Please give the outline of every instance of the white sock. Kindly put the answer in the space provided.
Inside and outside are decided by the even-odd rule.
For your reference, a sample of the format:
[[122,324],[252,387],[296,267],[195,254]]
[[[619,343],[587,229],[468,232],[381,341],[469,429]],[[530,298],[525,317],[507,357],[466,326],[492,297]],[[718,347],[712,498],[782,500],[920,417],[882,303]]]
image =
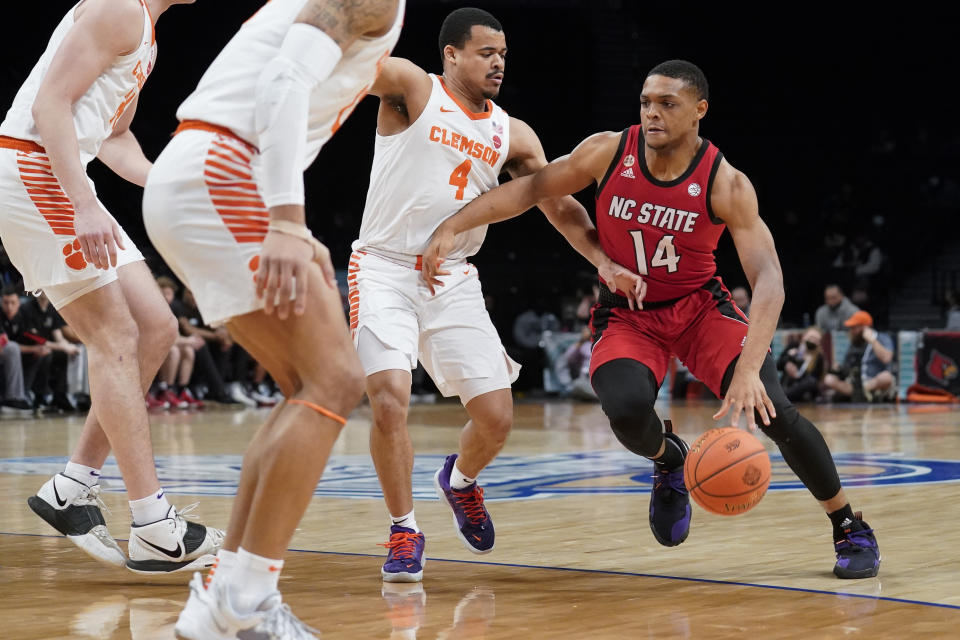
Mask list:
[[100,469],[95,468],[69,461],[66,465],[63,474],[89,487],[92,487],[99,483],[101,473]]
[[134,525],[140,526],[156,522],[166,518],[171,506],[166,497],[162,487],[155,492],[146,497],[129,502]]
[[391,517],[391,521],[392,525],[398,526],[411,529],[416,533],[421,532],[417,525],[414,514],[414,510],[412,510],[407,514],[400,517]]
[[472,478],[465,475],[460,471],[456,461],[451,471],[450,482],[451,489],[461,490],[472,484],[476,481],[476,478]]
[[253,554],[240,547],[236,554],[236,564],[230,572],[230,582],[227,586],[229,591],[230,601],[233,608],[238,614],[245,615],[253,612],[266,598],[277,590],[280,573],[284,564],[283,560],[267,558]]
[[219,582],[226,580],[235,568],[237,564],[237,553],[224,549],[220,549],[217,553],[214,562],[205,579],[205,587],[208,589],[215,579]]

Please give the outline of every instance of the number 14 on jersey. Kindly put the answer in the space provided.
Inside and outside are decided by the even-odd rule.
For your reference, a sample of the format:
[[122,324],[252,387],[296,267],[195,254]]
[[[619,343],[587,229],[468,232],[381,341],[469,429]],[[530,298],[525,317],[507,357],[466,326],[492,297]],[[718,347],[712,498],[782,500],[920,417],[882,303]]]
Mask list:
[[677,271],[681,256],[677,254],[673,240],[674,236],[670,235],[663,236],[657,245],[656,249],[648,267],[642,230],[638,229],[630,231],[635,246],[637,265],[637,274],[644,276],[648,275],[649,267],[666,267],[668,273],[673,273]]

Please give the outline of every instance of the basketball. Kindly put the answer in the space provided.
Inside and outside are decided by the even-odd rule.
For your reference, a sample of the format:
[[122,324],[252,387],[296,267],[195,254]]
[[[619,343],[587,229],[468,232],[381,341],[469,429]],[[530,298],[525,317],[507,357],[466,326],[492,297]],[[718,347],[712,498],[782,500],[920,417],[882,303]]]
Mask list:
[[769,457],[762,443],[750,433],[733,427],[713,428],[699,437],[691,446],[684,465],[684,477],[686,486],[696,503],[709,512],[721,515],[739,515],[752,509],[761,499],[769,486],[771,475],[771,465]]

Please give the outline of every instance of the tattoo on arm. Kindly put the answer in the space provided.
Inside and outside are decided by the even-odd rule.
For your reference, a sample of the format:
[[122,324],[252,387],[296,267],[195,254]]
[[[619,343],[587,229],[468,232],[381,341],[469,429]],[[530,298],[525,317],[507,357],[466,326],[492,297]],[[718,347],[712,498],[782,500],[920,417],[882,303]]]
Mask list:
[[297,21],[309,24],[322,30],[341,46],[348,44],[353,40],[369,32],[382,28],[391,15],[396,5],[396,0],[310,0],[302,10]]

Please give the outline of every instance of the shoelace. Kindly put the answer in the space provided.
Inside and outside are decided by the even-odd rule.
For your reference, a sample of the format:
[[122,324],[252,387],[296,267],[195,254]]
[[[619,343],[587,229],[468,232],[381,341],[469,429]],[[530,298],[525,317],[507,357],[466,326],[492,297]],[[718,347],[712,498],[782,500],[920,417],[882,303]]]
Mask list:
[[863,529],[858,531],[846,532],[844,538],[835,542],[836,550],[838,551],[849,549],[861,549],[868,548],[873,549],[876,545],[873,538],[873,529]]
[[111,514],[112,512],[100,496],[100,488],[98,484],[91,487],[86,487],[81,490],[74,502],[75,505],[82,506],[96,506]]
[[471,492],[462,492],[452,489],[452,493],[457,497],[457,501],[462,507],[466,516],[471,524],[478,525],[486,521],[487,517],[484,510],[483,500],[484,490],[479,487],[475,487]]
[[414,533],[398,532],[392,534],[389,541],[385,543],[378,543],[378,546],[382,546],[392,551],[395,557],[404,560],[411,560],[415,558],[416,546],[417,542],[423,538],[423,533]]
[[320,631],[310,627],[297,618],[285,602],[270,611],[257,630],[269,633],[274,637],[286,640],[313,640]]
[[656,472],[652,477],[654,480],[654,489],[659,490],[662,486],[664,482],[667,482],[669,487],[678,493],[687,494],[688,492],[684,480],[684,476],[682,470],[670,472]]

